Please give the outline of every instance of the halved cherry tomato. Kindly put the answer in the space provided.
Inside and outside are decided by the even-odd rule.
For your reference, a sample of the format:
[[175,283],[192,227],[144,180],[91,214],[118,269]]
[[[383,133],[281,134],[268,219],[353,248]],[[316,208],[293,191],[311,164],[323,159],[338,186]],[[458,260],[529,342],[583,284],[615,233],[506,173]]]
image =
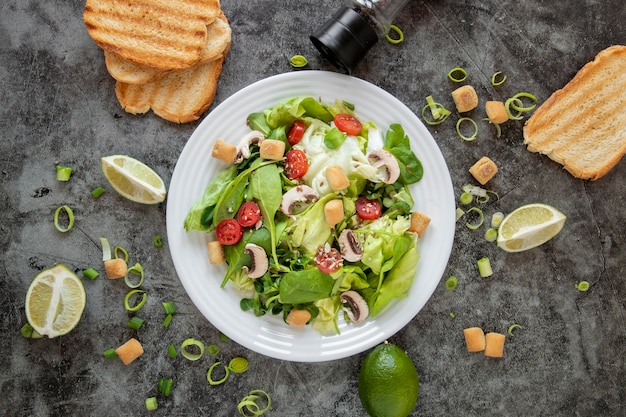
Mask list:
[[306,129],[306,126],[304,122],[300,120],[296,120],[291,126],[288,131],[287,136],[288,143],[292,146],[300,142]]
[[237,216],[237,220],[239,224],[243,227],[250,227],[256,224],[259,220],[261,216],[261,211],[257,203],[253,201],[247,201],[241,205],[238,211]]
[[286,154],[285,159],[284,168],[286,176],[291,179],[295,179],[303,177],[307,172],[309,167],[307,158],[305,153],[301,150],[291,150]]
[[360,196],[356,201],[356,211],[359,217],[364,220],[374,220],[380,217],[382,213],[382,209],[380,201],[376,199],[369,199],[364,196]]
[[227,218],[219,222],[216,228],[216,235],[217,239],[221,244],[226,245],[231,245],[237,243],[242,238],[243,230],[241,226],[235,219],[231,218]]
[[318,249],[314,260],[319,270],[322,272],[330,274],[338,270],[343,264],[343,259],[339,251],[335,248],[330,247],[330,245],[326,244],[325,245],[321,245]]
[[349,135],[355,136],[359,134],[362,129],[362,125],[360,121],[355,117],[351,115],[347,114],[337,114],[334,118],[334,123],[337,128],[341,131]]

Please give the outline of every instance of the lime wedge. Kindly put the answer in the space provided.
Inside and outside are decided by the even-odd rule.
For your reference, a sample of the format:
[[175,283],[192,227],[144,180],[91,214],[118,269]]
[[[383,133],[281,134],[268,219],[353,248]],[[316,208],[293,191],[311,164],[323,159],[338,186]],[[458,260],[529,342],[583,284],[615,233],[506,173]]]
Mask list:
[[500,224],[498,232],[497,245],[506,252],[521,252],[538,246],[546,242],[551,239],[559,233],[563,227],[566,219],[565,215],[555,208],[549,205],[537,203],[522,206],[516,209],[505,217]]
[[111,186],[122,196],[132,201],[145,204],[156,204],[164,201],[166,194],[166,188],[162,179],[149,167],[143,163],[133,158],[123,155],[112,155],[101,158],[101,168],[104,175]]

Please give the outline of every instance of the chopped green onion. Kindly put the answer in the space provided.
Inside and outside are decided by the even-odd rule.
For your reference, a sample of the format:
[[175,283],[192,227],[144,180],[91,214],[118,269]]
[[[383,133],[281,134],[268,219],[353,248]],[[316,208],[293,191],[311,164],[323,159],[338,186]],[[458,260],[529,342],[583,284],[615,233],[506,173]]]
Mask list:
[[101,237],[100,240],[102,248],[103,256],[103,261],[106,261],[112,259],[111,252],[112,254],[109,242],[107,238]]
[[114,359],[118,357],[118,355],[115,349],[113,348],[109,348],[103,352],[103,356],[107,359]]
[[[124,306],[127,311],[131,312],[135,312],[142,308],[145,303],[147,299],[147,294],[144,290],[135,289],[130,291],[126,295],[124,299]],[[130,305],[130,299],[135,295],[141,295],[141,299],[138,304],[132,307]]]
[[590,286],[590,284],[586,281],[580,281],[579,283],[575,284],[575,288],[582,292],[584,292],[588,290]]
[[[389,30],[385,37],[388,42],[392,44],[398,44],[403,42],[404,40],[404,36],[403,32],[398,26],[394,25],[390,25]],[[396,32],[394,33],[398,36],[397,38],[389,36],[392,32]]]
[[458,279],[454,276],[451,276],[446,280],[445,285],[447,290],[453,290],[457,287],[458,283]]
[[498,235],[498,231],[496,229],[492,228],[488,228],[485,233],[485,240],[488,242],[492,242],[496,241]]
[[[427,105],[422,108],[422,117],[425,122],[430,125],[437,125],[441,123],[446,120],[451,113],[451,111],[447,110],[443,105],[434,101],[433,97],[430,95],[426,97]],[[426,110],[430,110],[432,118],[426,118]]]
[[157,391],[162,394],[166,396],[170,396],[171,394],[172,389],[173,385],[173,379],[171,378],[160,378],[158,383],[157,386]]
[[460,197],[460,203],[464,205],[468,205],[472,203],[473,199],[473,195],[472,194],[467,192],[463,192]]
[[453,312],[450,312],[449,314],[450,318],[454,319],[456,316]]
[[458,221],[465,213],[466,212],[462,209],[458,207],[456,209],[456,221]]
[[217,355],[220,351],[220,349],[218,345],[212,344],[207,347],[207,353],[212,356],[213,356]]
[[510,120],[522,120],[523,116],[522,112],[518,111],[517,110],[517,114],[513,114],[511,109],[513,101],[514,102],[519,103],[519,106],[522,106],[523,104],[521,100],[513,97],[508,99],[505,102],[505,108],[509,117]]
[[[198,340],[191,338],[187,338],[181,345],[180,352],[183,357],[191,361],[195,361],[200,359],[203,356],[205,347],[204,343]],[[195,347],[198,351],[198,353],[193,353],[188,350],[189,347]]]
[[227,341],[230,339],[227,336],[222,333],[220,333],[220,340],[223,341]]
[[[142,267],[138,262],[136,264],[129,268],[127,270],[124,280],[126,284],[129,288],[136,288],[140,287],[143,283],[144,279],[144,271]],[[133,284],[130,279],[130,274],[139,275],[139,280],[137,283]]]
[[99,186],[97,187],[91,191],[91,193],[92,197],[97,198],[101,196],[105,191],[105,190],[103,187]]
[[173,316],[172,314],[168,314],[165,319],[163,323],[163,327],[166,328],[168,328],[173,318]]
[[157,409],[158,407],[158,401],[156,397],[150,397],[145,400],[145,405],[147,410],[149,411],[153,411]]
[[523,327],[521,325],[517,324],[513,324],[511,325],[510,325],[507,331],[507,332],[510,336],[514,336],[513,331],[514,329],[518,328],[522,329]]
[[463,191],[479,197],[483,197],[487,196],[488,190],[485,189],[475,185],[469,184],[465,184],[462,188]]
[[[239,402],[237,408],[241,416],[250,417],[257,417],[261,415],[270,410],[271,406],[271,399],[268,393],[262,390],[253,390]],[[266,405],[262,409],[257,400],[264,400]]]
[[217,380],[214,380],[212,375],[214,371],[217,366],[221,365],[221,361],[220,363],[219,361],[212,364],[207,373],[207,381],[208,381],[210,385],[219,385],[223,383],[228,379],[230,372],[229,368],[226,366],[222,365],[222,366],[224,370],[224,375],[221,379]]
[[56,168],[56,179],[59,181],[69,181],[70,178],[72,173],[72,168],[67,166],[57,165]]
[[467,78],[467,71],[464,69],[460,67],[456,67],[451,70],[448,74],[448,78],[452,81],[457,83],[462,82]]
[[476,207],[472,207],[467,211],[468,213],[472,212],[476,212],[478,215],[478,222],[473,224],[466,222],[466,227],[467,227],[472,230],[475,230],[481,226],[484,222],[484,215],[482,210]]
[[136,316],[133,316],[127,323],[127,327],[132,329],[135,330],[139,330],[143,324],[144,322],[144,320]]
[[500,71],[496,71],[492,76],[491,81],[492,86],[499,86],[503,84],[506,80],[507,76]]
[[[458,135],[462,140],[467,141],[473,141],[477,138],[478,132],[478,127],[475,121],[468,117],[460,117],[456,124],[456,130]],[[473,127],[473,133],[469,136],[463,134],[461,127],[464,122],[469,122]]]
[[160,248],[163,246],[163,242],[161,237],[160,235],[156,235],[153,240],[153,246],[156,248]]
[[32,339],[42,338],[42,335],[40,334],[35,330],[34,329],[30,323],[26,323],[21,327],[20,331],[23,337],[26,338],[34,338]]
[[501,223],[504,218],[504,214],[501,212],[494,212],[491,219],[491,226],[494,228],[498,229]]
[[295,55],[290,58],[290,65],[295,68],[302,68],[309,64],[307,58],[302,55]]
[[99,276],[99,272],[95,270],[96,269],[90,267],[82,271],[83,276],[88,279],[92,280],[98,277]]
[[118,253],[119,252],[122,254],[125,261],[126,262],[128,262],[129,258],[127,251],[122,247],[120,246],[116,246],[114,249],[113,253],[115,258],[117,259],[121,257],[120,256]]
[[246,358],[240,357],[235,357],[228,363],[228,368],[231,372],[236,373],[241,373],[246,372],[249,366],[249,362]]
[[493,273],[490,262],[489,258],[485,257],[483,257],[477,261],[477,266],[481,277],[484,278],[491,276]]
[[[54,225],[56,229],[60,232],[64,233],[69,231],[73,228],[74,222],[74,214],[71,208],[66,205],[64,205],[57,208],[54,214]],[[68,222],[66,227],[62,227],[59,221],[59,217],[62,210],[67,214]]]
[[531,111],[536,107],[536,103],[529,106],[523,106],[523,102],[522,102],[521,98],[527,98],[534,102],[533,103],[537,101],[537,97],[531,93],[523,92],[515,94],[512,98],[510,106],[515,110],[522,113]]
[[168,352],[167,350],[168,355],[171,359],[175,358],[177,355],[176,347],[172,344],[171,343],[168,347]]
[[176,311],[175,307],[172,301],[167,301],[169,302],[163,302],[162,305],[166,314],[174,314]]

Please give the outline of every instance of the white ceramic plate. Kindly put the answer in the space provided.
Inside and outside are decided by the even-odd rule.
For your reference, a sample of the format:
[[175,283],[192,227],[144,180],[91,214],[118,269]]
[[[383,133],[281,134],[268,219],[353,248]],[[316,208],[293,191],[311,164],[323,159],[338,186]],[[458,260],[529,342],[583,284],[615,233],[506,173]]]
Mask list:
[[[333,360],[363,352],[390,337],[406,325],[423,307],[431,296],[440,280],[448,261],[453,241],[455,224],[455,203],[451,181],[445,160],[430,133],[412,111],[390,94],[378,87],[360,79],[337,73],[318,71],[298,71],[271,77],[257,82],[232,95],[212,111],[199,125],[182,151],[172,176],[167,203],[167,229],[169,245],[176,270],[187,293],[199,310],[217,329],[236,342],[256,352],[279,359],[301,362],[315,362]],[[331,103],[336,99],[345,100],[354,104],[357,115],[364,120],[373,121],[384,133],[392,123],[400,123],[411,140],[412,149],[424,165],[424,178],[411,187],[416,210],[426,213],[431,219],[431,223],[419,243],[420,258],[414,283],[407,298],[393,302],[381,314],[358,325],[347,324],[340,319],[340,335],[322,336],[310,328],[293,328],[283,323],[282,317],[269,315],[257,318],[253,313],[242,311],[239,306],[240,299],[228,284],[224,289],[220,288],[226,267],[209,265],[207,253],[208,234],[200,232],[185,233],[183,222],[188,210],[202,194],[207,184],[226,165],[211,157],[213,143],[218,138],[235,143],[247,132],[246,119],[248,115],[295,96],[312,96]]]

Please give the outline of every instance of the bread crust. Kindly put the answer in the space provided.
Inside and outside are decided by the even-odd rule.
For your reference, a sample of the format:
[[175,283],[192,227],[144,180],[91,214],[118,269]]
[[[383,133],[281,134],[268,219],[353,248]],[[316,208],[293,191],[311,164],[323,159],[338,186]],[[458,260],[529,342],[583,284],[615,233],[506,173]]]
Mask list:
[[526,122],[523,131],[524,141],[529,151],[544,154],[561,165],[576,178],[596,180],[607,174],[622,158],[626,150],[626,118],[621,117],[626,101],[626,46],[616,45],[605,49],[597,54],[594,60],[584,65],[569,83],[552,94],[534,113]]

